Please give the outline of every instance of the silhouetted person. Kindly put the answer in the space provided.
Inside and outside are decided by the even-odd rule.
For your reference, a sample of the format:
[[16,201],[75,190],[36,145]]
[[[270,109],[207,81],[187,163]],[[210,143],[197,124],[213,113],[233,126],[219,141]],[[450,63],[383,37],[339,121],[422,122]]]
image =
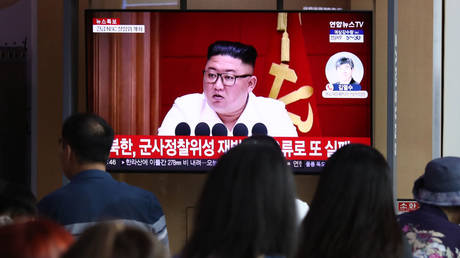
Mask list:
[[80,235],[87,227],[92,225],[96,222],[114,219],[121,219],[126,223],[141,226],[156,234],[159,239],[168,245],[168,238],[165,218],[161,206],[154,194],[145,190],[114,180],[109,173],[105,172],[106,164],[114,137],[114,132],[110,125],[99,116],[92,114],[75,114],[67,119],[63,126],[60,144],[60,158],[64,173],[71,182],[40,200],[38,205],[39,211],[43,214],[55,220],[66,227],[73,235]]
[[[281,149],[277,141],[272,137],[265,135],[253,135],[244,139],[241,144],[249,144],[266,145],[279,149],[281,152]],[[296,199],[297,223],[300,225],[300,224],[303,220],[308,212],[309,209],[309,205],[305,202],[297,198]]]
[[392,182],[390,178],[390,170],[384,157],[376,150],[368,146],[356,144],[351,144],[343,147],[336,151],[329,159],[320,175],[319,183],[308,213],[303,222],[301,239],[299,245],[298,258],[370,258],[411,257],[408,247],[404,248],[404,240],[395,216],[392,192]]
[[288,166],[279,148],[267,145],[249,144],[240,144],[230,150],[220,158],[217,164],[208,175],[197,206],[192,234],[179,257],[183,258],[206,257],[227,257],[254,258],[262,255],[292,257],[296,242],[296,234],[295,188],[292,172]]

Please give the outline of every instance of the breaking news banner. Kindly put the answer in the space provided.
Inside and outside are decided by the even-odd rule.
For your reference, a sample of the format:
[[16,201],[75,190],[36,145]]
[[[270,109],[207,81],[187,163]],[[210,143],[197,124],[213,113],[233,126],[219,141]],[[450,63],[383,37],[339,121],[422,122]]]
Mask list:
[[416,200],[412,199],[398,199],[397,202],[397,212],[396,210],[397,215],[408,212],[414,211],[420,208],[420,205]]
[[[161,170],[207,170],[215,166],[217,159],[231,148],[241,143],[246,137],[202,136],[170,136],[116,135],[111,149],[109,159],[107,163],[107,170],[112,171],[138,171]],[[304,170],[310,172],[320,172],[324,166],[326,161],[338,148],[351,143],[358,143],[370,145],[370,139],[357,137],[274,137],[279,144],[289,166],[295,170]]]
[[120,24],[120,18],[93,18],[93,33],[145,33],[145,25],[132,25]]

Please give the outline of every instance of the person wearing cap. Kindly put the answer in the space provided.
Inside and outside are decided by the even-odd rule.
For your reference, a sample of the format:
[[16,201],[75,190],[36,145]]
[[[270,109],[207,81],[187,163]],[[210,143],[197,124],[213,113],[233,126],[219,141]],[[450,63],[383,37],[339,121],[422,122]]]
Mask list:
[[415,181],[413,188],[413,193],[414,197],[421,205],[419,209],[412,212],[399,215],[398,220],[403,232],[406,236],[411,244],[414,257],[460,257],[460,214],[460,157],[444,157],[435,159],[429,162],[426,167],[423,175]]

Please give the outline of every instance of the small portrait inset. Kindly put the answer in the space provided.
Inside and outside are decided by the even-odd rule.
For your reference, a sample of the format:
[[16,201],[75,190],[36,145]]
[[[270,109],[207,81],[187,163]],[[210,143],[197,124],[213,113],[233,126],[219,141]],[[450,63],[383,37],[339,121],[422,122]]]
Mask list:
[[363,77],[364,70],[363,65],[361,61],[357,56],[352,53],[348,52],[339,52],[330,57],[326,65],[325,71],[327,79],[329,83],[326,86],[326,90],[331,91],[360,91],[361,87],[360,83]]

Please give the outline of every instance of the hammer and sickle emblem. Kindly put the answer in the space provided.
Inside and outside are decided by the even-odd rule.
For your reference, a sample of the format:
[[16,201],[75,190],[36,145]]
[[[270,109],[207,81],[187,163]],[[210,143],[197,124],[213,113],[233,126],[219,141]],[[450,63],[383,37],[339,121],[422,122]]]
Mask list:
[[[297,90],[290,93],[278,99],[283,102],[287,105],[302,99],[307,99],[313,95],[313,88],[310,86],[302,86]],[[288,114],[295,125],[297,125],[299,130],[304,133],[308,132],[311,130],[313,123],[313,113],[312,108],[310,103],[308,103],[308,116],[305,121],[301,120],[300,116],[290,112]]]
[[[270,91],[269,97],[275,99],[277,98],[283,82],[285,80],[295,83],[297,80],[297,76],[294,70],[290,68],[287,64],[277,64],[273,63],[270,69],[269,74],[274,75],[275,77],[272,87]],[[310,86],[303,86],[298,89],[278,99],[283,102],[287,105],[294,102],[304,99],[310,98],[313,94],[313,88]],[[298,128],[300,132],[306,133],[310,131],[312,127],[313,123],[313,113],[312,108],[310,103],[308,103],[308,116],[306,120],[301,120],[301,117],[299,115],[289,112],[288,113],[292,121]]]

